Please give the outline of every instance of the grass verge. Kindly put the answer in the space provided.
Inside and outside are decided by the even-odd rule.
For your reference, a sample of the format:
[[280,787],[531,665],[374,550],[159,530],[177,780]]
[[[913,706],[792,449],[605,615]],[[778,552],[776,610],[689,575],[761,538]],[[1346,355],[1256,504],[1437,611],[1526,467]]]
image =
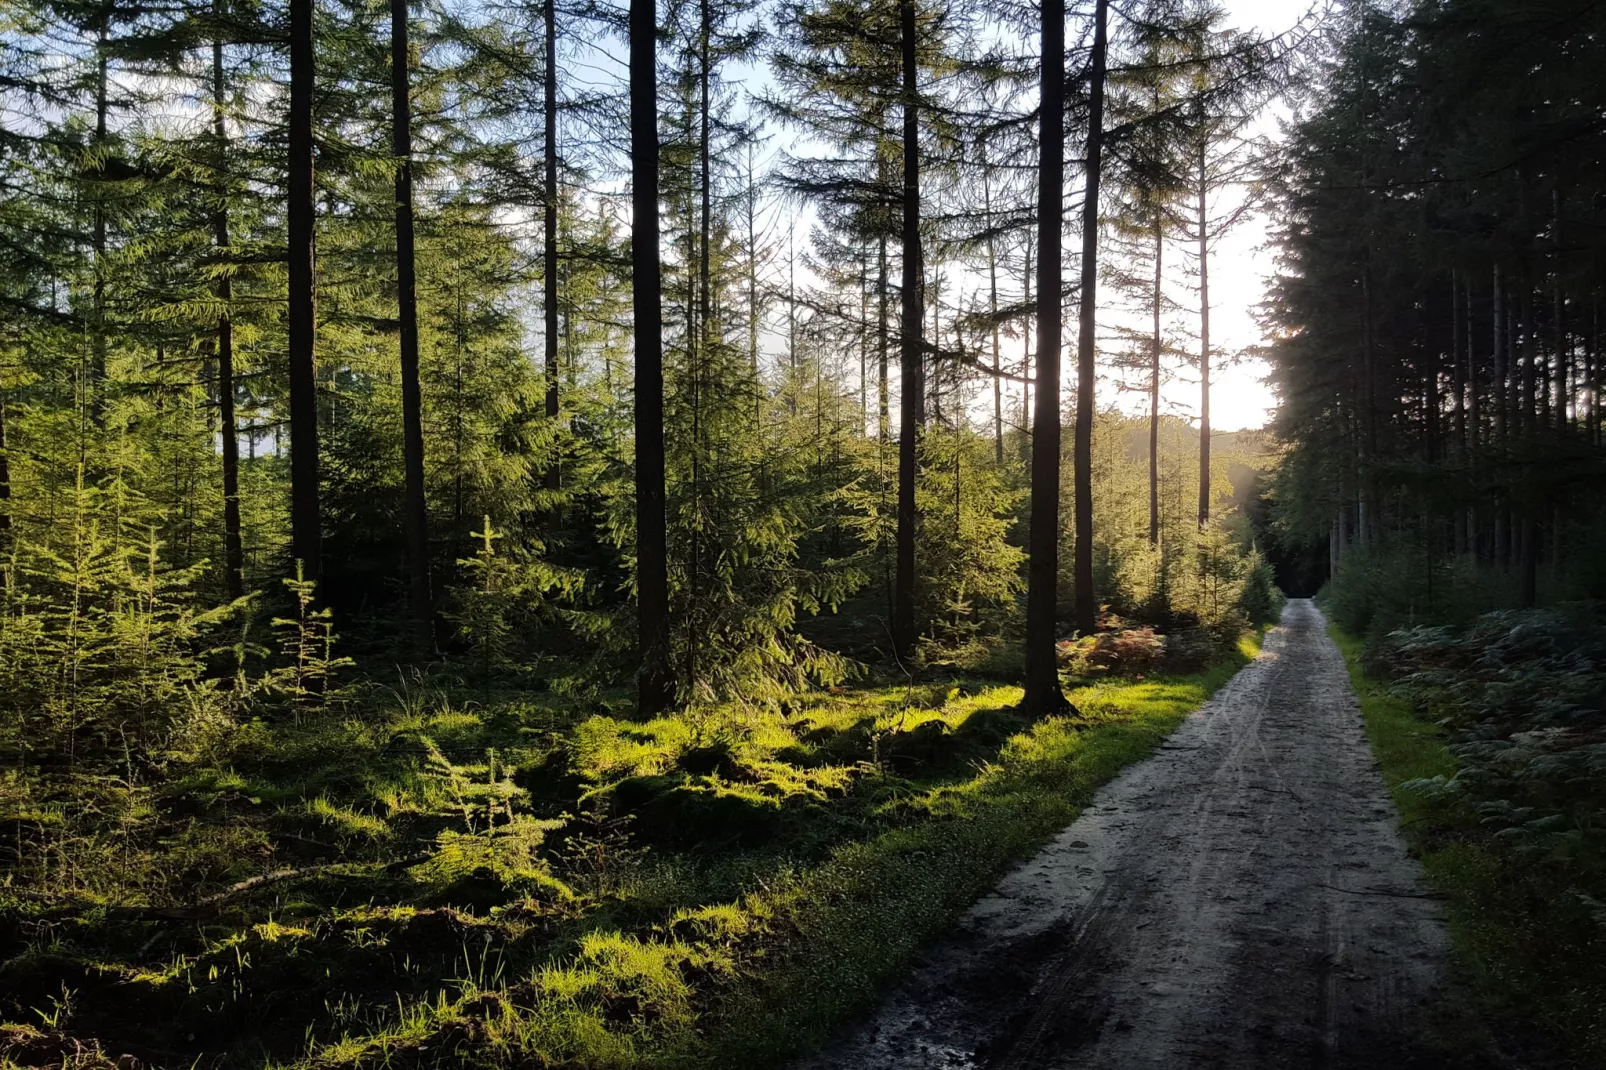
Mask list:
[[[783,888],[750,899],[748,909],[788,919],[793,937],[771,950],[738,990],[711,1016],[709,1038],[688,1064],[736,1068],[775,1065],[786,1056],[818,1046],[835,1027],[871,1006],[887,985],[901,975],[920,946],[952,925],[960,913],[992,886],[1009,865],[1026,857],[1074,820],[1097,789],[1128,764],[1146,757],[1193,711],[1259,653],[1259,635],[1242,640],[1234,657],[1198,675],[1150,681],[1116,681],[1069,692],[1082,717],[1050,719],[1009,740],[996,761],[969,781],[934,795],[926,803],[933,819],[852,845]],[[1019,689],[1001,689],[1000,700],[1018,701]]]
[[1597,956],[1601,919],[1566,891],[1579,878],[1573,867],[1594,868],[1588,860],[1576,859],[1561,865],[1525,856],[1501,841],[1464,797],[1451,793],[1418,791],[1404,786],[1413,781],[1455,776],[1458,764],[1441,727],[1417,714],[1409,700],[1386,682],[1369,677],[1363,667],[1364,642],[1330,625],[1330,631],[1343,653],[1361,707],[1367,735],[1400,817],[1402,830],[1433,891],[1445,898],[1445,915],[1455,958],[1456,1007],[1440,1031],[1462,1051],[1494,1052],[1500,1065],[1606,1066],[1606,967]]

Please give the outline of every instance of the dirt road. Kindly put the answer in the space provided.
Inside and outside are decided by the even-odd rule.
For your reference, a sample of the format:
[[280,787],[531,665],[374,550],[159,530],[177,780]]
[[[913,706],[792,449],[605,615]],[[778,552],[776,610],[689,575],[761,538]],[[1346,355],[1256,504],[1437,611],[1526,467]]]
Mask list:
[[1396,831],[1396,817],[1372,761],[1341,656],[1311,601],[1294,600],[1258,658],[1181,727],[1152,759],[1133,767],[1105,788],[1075,824],[972,909],[948,943],[932,949],[871,1021],[804,1065],[810,1070],[1234,1068],[1396,1068],[1436,1063],[1417,1050],[1420,1015],[1433,998],[1446,946],[1437,911]]

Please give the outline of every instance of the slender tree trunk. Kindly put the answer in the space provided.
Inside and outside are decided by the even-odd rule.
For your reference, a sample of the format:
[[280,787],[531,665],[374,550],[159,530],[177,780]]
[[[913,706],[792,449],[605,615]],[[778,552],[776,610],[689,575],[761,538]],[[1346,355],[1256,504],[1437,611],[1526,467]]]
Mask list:
[[[1060,531],[1060,369],[1062,318],[1062,241],[1064,173],[1065,9],[1063,0],[1043,0],[1041,33],[1042,51],[1039,117],[1037,313],[1038,343],[1036,407],[1031,430],[1031,507],[1028,535],[1028,573],[1024,708],[1033,712],[1050,712],[1068,705],[1060,686],[1057,657],[1058,554]],[[1099,0],[1098,17],[1102,20],[1105,0]],[[1095,48],[1102,46],[1101,30]]]
[[788,285],[787,304],[788,372],[785,390],[789,415],[796,416],[799,401],[797,335],[797,315],[795,261],[795,221],[788,231]]
[[[747,184],[746,209],[747,243],[748,356],[754,396],[753,414],[755,440],[761,445],[763,436],[764,392],[760,370],[759,345],[761,306],[758,279],[758,257],[756,224],[757,208],[757,192],[753,156],[753,147],[750,142],[747,148]],[[760,485],[764,483],[762,459],[760,465]]]
[[[545,400],[545,416],[550,421],[558,420],[560,413],[559,346],[559,305],[558,218],[559,210],[557,125],[556,0],[544,0],[545,62],[543,94],[544,139],[545,143],[543,204],[544,346],[546,383]],[[560,489],[562,476],[560,460],[554,455],[544,474],[544,486],[552,492]]]
[[[86,384],[92,422],[97,427],[103,426],[105,418],[105,386],[107,378],[106,282],[105,275],[108,235],[105,201],[105,163],[102,159],[93,202],[92,246],[94,273],[91,313],[92,317],[90,382]],[[96,70],[96,123],[94,141],[97,150],[104,151],[108,133],[109,28],[110,6],[100,14],[97,27]]]
[[890,358],[889,317],[889,281],[888,242],[886,234],[881,233],[878,244],[878,276],[877,283],[878,305],[877,338],[878,354],[878,439],[883,443],[888,442],[890,434],[889,362]]
[[314,62],[313,0],[289,0],[290,106],[288,137],[288,347],[289,363],[292,556],[302,563],[304,578],[317,583],[322,577],[319,435],[319,411],[315,349],[315,276],[313,100],[315,71]]
[[917,30],[914,0],[900,0],[903,110],[903,164],[901,367],[900,427],[893,637],[895,654],[906,668],[911,664],[917,638],[915,608],[916,475],[918,460],[918,443],[924,407],[923,348],[923,260],[920,229],[921,210]]
[[1600,396],[1603,383],[1606,378],[1602,373],[1602,358],[1600,340],[1599,298],[1595,296],[1592,300],[1591,331],[1586,357],[1587,417],[1587,441],[1599,446],[1602,435],[1601,402]]
[[1211,360],[1210,337],[1208,184],[1207,141],[1202,138],[1198,147],[1198,194],[1197,213],[1201,327],[1200,344],[1200,422],[1198,524],[1201,530],[1209,523],[1211,508],[1211,434],[1210,411]]
[[[1462,320],[1465,345],[1465,374],[1467,394],[1465,448],[1469,466],[1477,466],[1481,460],[1481,418],[1480,387],[1474,341],[1473,294],[1470,276],[1463,286]],[[1476,558],[1480,553],[1480,540],[1476,506],[1469,506],[1466,515],[1466,541],[1469,552]]]
[[1092,490],[1092,443],[1096,381],[1096,330],[1099,204],[1102,160],[1108,0],[1097,0],[1091,61],[1089,114],[1086,150],[1086,173],[1082,223],[1082,257],[1079,301],[1078,386],[1075,438],[1075,524],[1076,528],[1074,613],[1077,631],[1083,635],[1093,634],[1097,626],[1097,600],[1093,585],[1094,533]]
[[990,190],[990,173],[984,157],[983,162],[984,208],[987,218],[988,235],[986,244],[989,278],[989,309],[991,321],[991,356],[992,360],[993,424],[995,444],[995,464],[1002,466],[1004,459],[1002,388],[1000,354],[1000,327],[998,321],[998,282],[996,249],[993,230]]
[[1553,256],[1551,283],[1553,352],[1552,379],[1549,391],[1553,396],[1553,413],[1554,429],[1558,438],[1564,437],[1569,429],[1568,408],[1568,374],[1570,362],[1567,342],[1568,338],[1561,285],[1561,253],[1562,227],[1559,192],[1552,189],[1552,240],[1557,248]]
[[405,534],[414,634],[421,652],[428,654],[434,645],[422,412],[418,312],[416,292],[415,248],[410,109],[410,54],[407,0],[391,0],[392,36],[392,101],[393,105],[392,150],[396,159],[395,202],[400,358],[404,432]]
[[[220,440],[223,488],[224,558],[225,588],[230,599],[238,599],[244,595],[244,568],[239,485],[239,447],[235,406],[235,377],[231,311],[232,279],[226,267],[219,275],[216,292],[220,307],[215,339],[220,417]],[[216,153],[217,206],[213,217],[214,243],[222,258],[229,257],[230,237],[227,201],[228,134],[224,109],[226,98],[223,43],[220,36],[212,42],[212,91],[213,131]],[[214,13],[221,19],[225,0],[214,0]]]
[[10,577],[3,564],[10,561],[13,547],[11,504],[11,481],[9,463],[8,416],[5,391],[0,387],[0,588],[4,587]]
[[[1510,359],[1509,336],[1505,319],[1506,304],[1500,266],[1497,262],[1492,271],[1492,303],[1493,437],[1495,450],[1502,454],[1509,450],[1510,382]],[[1496,506],[1493,522],[1493,558],[1501,568],[1509,567],[1510,557],[1509,501],[1499,501]]]
[[[1449,350],[1451,377],[1452,405],[1451,443],[1448,451],[1456,463],[1464,468],[1468,465],[1468,453],[1465,366],[1461,357],[1463,349],[1461,291],[1457,272],[1453,268],[1450,277],[1451,299],[1450,307],[1451,327],[1451,342]],[[1467,552],[1467,541],[1470,533],[1462,518],[1458,516],[1452,519],[1453,552],[1458,558]]]
[[1152,302],[1152,327],[1149,395],[1150,409],[1149,444],[1149,540],[1152,546],[1158,546],[1160,534],[1159,477],[1158,453],[1159,449],[1162,336],[1163,267],[1164,236],[1162,214],[1157,208],[1154,219],[1154,268]]
[[1363,546],[1370,545],[1377,521],[1374,515],[1374,476],[1373,465],[1378,455],[1377,371],[1375,354],[1374,307],[1372,288],[1372,252],[1369,244],[1365,249],[1361,280],[1362,296],[1362,354],[1363,436],[1359,469],[1359,496],[1357,516],[1358,539]]
[[1023,459],[1029,462],[1031,454],[1032,424],[1032,389],[1033,341],[1032,334],[1033,318],[1036,313],[1033,303],[1032,290],[1033,263],[1031,239],[1028,235],[1023,250],[1023,304],[1030,310],[1023,320],[1022,392],[1022,445]]
[[633,306],[635,341],[635,454],[636,476],[638,638],[641,667],[638,679],[638,705],[643,717],[661,713],[673,701],[674,685],[669,664],[667,545],[663,404],[661,270],[659,244],[659,145],[657,123],[656,0],[632,0],[630,10],[630,95],[632,158],[632,214]]
[[867,249],[861,248],[858,256],[859,266],[858,290],[860,299],[859,306],[859,392],[860,410],[859,429],[861,434],[868,434],[868,420],[870,327],[869,318],[869,255]]

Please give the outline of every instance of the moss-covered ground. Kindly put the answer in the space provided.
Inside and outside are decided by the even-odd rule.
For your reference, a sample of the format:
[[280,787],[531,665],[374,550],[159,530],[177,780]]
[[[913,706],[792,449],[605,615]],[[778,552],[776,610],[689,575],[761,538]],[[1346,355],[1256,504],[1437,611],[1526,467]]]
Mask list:
[[[231,735],[209,759],[142,773],[71,798],[38,780],[11,808],[90,834],[58,837],[0,890],[0,1058],[15,1066],[110,1065],[126,1054],[151,1067],[265,1067],[776,1067],[873,1003],[918,951],[1013,864],[1075,818],[1097,787],[1152,748],[1256,652],[1248,640],[1202,674],[1085,682],[1071,692],[1075,715],[1032,720],[1015,710],[1019,689],[971,679],[812,693],[772,709],[719,709],[694,717],[633,721],[625,697],[479,696],[472,702],[417,684],[305,724],[253,725]],[[86,825],[71,807],[97,807],[103,819]]]

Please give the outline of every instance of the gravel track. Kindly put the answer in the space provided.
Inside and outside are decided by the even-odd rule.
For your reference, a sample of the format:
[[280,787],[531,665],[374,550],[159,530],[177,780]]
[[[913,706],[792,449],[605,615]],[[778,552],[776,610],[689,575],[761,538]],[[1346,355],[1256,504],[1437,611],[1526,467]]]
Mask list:
[[801,1065],[804,1070],[1039,1070],[1167,1068],[1384,1068],[1441,1065],[1416,1048],[1447,950],[1438,910],[1397,833],[1395,814],[1370,753],[1341,655],[1310,600],[1292,600],[1259,657],[1181,726],[1156,754],[1108,784],[1077,821],[970,910],[952,935],[918,962],[912,977],[851,1035]]

